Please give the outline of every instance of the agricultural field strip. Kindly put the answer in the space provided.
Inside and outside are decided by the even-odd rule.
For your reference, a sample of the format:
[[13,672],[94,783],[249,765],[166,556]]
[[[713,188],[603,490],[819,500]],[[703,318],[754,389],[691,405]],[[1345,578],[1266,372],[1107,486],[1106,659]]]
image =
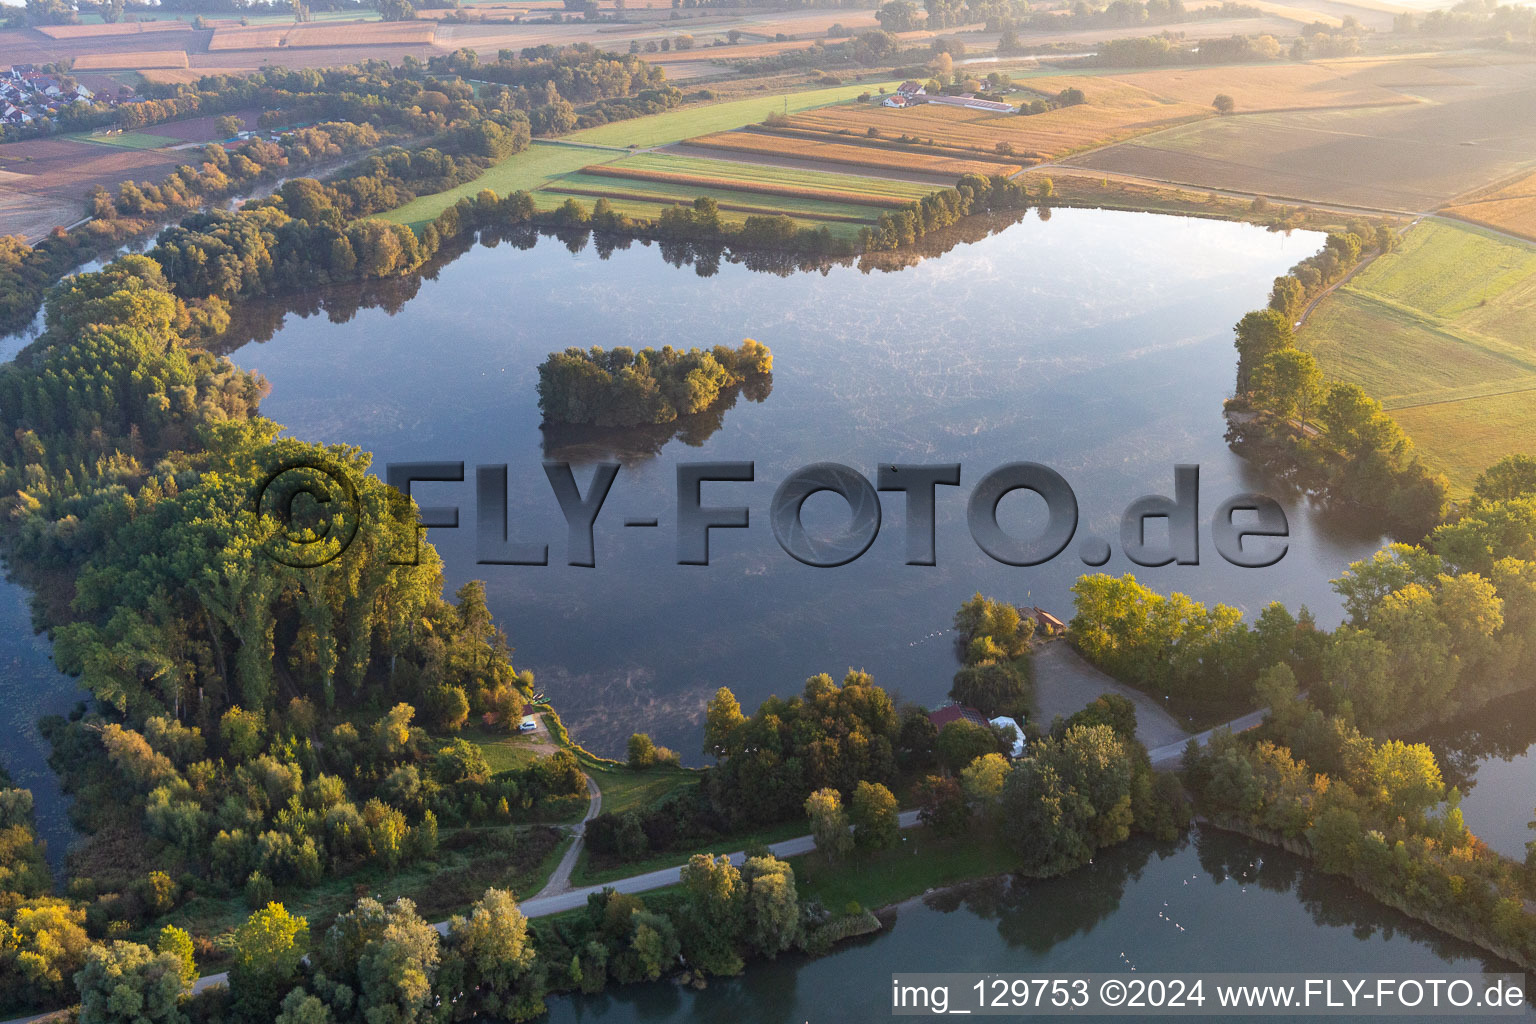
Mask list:
[[[615,211],[634,217],[655,220],[667,209],[678,204],[669,202],[658,202],[622,197],[610,198],[610,204]],[[792,218],[803,226],[826,227],[834,236],[853,238],[864,225],[850,222],[821,220],[807,217]],[[551,211],[560,207],[571,196],[541,189],[530,193],[536,208],[542,211]],[[722,220],[738,224],[748,215],[737,211],[722,211]]]
[[[781,205],[751,204],[724,197],[710,196],[716,199],[718,210],[763,215],[781,215],[819,221],[871,224],[876,222],[875,210],[866,210],[862,213],[828,210],[789,203]],[[639,191],[614,192],[606,189],[566,183],[566,178],[546,185],[542,192],[578,197],[605,198],[611,201],[622,198],[667,205],[685,205],[704,193],[674,194]]]
[[853,193],[863,196],[883,196],[902,199],[917,199],[931,192],[933,186],[901,180],[850,173],[812,171],[787,167],[664,153],[642,153],[605,166],[697,175],[725,180],[793,186]]
[[855,166],[931,172],[959,176],[968,173],[1012,175],[1022,169],[1020,165],[894,150],[887,151],[870,147],[769,136],[748,132],[722,132],[688,140],[692,146],[794,158]]
[[[935,190],[919,186],[892,195],[893,190],[858,190],[847,188],[781,183],[734,176],[694,174],[626,167],[621,163],[594,165],[577,172],[587,178],[616,178],[644,182],[650,187],[669,185],[682,188],[697,187],[714,190],[802,199],[815,201],[890,208],[899,208]],[[636,186],[612,186],[627,189]]]
[[[1427,331],[1445,339],[1453,345],[1468,346],[1522,371],[1509,376],[1492,379],[1482,384],[1429,389],[1414,392],[1380,395],[1383,404],[1389,408],[1407,407],[1444,401],[1461,400],[1508,392],[1512,382],[1523,381],[1527,375],[1536,375],[1536,351],[1470,329],[1417,307],[1347,284],[1343,290],[1350,296],[1365,304],[1373,304],[1386,311],[1409,318]],[[1513,390],[1526,390],[1519,386]]]

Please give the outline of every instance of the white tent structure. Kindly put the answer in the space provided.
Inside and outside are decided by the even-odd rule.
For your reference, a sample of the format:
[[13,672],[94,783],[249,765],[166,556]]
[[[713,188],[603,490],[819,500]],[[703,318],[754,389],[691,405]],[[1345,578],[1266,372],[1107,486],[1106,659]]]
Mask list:
[[1026,745],[1025,737],[1017,722],[1013,719],[1005,716],[1000,716],[990,720],[990,724],[997,726],[1005,730],[1011,730],[1014,736],[1012,748],[1009,757],[1016,758],[1022,756]]

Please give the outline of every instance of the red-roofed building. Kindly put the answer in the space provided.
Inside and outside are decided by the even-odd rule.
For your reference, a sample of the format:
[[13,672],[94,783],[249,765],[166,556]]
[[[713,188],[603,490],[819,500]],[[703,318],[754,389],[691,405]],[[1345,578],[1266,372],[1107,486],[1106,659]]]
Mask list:
[[955,704],[950,704],[932,712],[927,716],[937,730],[941,730],[946,726],[957,721],[965,721],[984,728],[988,727],[989,723],[985,716],[972,707]]

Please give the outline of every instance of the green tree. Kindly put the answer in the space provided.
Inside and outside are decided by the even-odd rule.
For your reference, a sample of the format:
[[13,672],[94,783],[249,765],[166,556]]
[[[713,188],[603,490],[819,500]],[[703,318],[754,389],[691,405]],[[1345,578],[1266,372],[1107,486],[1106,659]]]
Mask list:
[[1132,763],[1123,742],[1108,726],[1074,727],[1059,739],[1051,737],[1034,744],[1028,756],[1017,762],[1003,786],[1000,822],[1003,834],[1019,857],[1022,870],[1042,877],[1056,875],[1085,864],[1097,849],[1127,839],[1132,821],[1131,797]]
[[1271,354],[1295,346],[1291,322],[1282,312],[1272,309],[1265,309],[1245,314],[1235,327],[1235,342],[1239,355],[1237,389],[1239,396],[1251,391],[1254,372]]
[[179,1008],[184,986],[181,960],[173,953],[156,953],[138,943],[116,941],[107,946],[94,944],[86,952],[85,963],[74,979],[80,998],[79,1021],[83,1024],[185,1024],[187,1017]]
[[527,920],[509,891],[490,888],[465,917],[455,916],[449,922],[437,983],[441,1007],[452,1007],[448,1012],[455,1021],[485,1017],[516,1021],[532,1019],[546,1012],[542,995],[543,979]]
[[642,771],[655,765],[657,758],[657,749],[655,743],[647,733],[633,733],[627,743],[628,765],[634,771]]
[[306,919],[290,914],[281,903],[274,902],[255,912],[234,931],[229,947],[231,958],[229,977],[233,1012],[241,1021],[264,1022],[273,1019],[284,996],[296,983],[300,963],[307,949],[308,927]]
[[1506,457],[1482,472],[1474,485],[1475,498],[1483,502],[1497,502],[1536,497],[1536,458],[1521,453]]
[[958,703],[975,707],[989,718],[1001,715],[1016,716],[1027,712],[1033,689],[1025,673],[1028,669],[1021,670],[1016,663],[1007,661],[984,661],[962,667],[954,677],[949,697]]
[[867,851],[887,849],[896,843],[899,831],[897,802],[891,791],[882,784],[860,781],[855,789],[851,803],[849,817],[853,830],[853,839],[856,846]]
[[977,758],[989,753],[999,752],[1000,746],[997,737],[991,729],[962,719],[948,723],[940,732],[935,742],[935,751],[941,763],[951,772],[959,772]]
[[805,800],[805,810],[808,815],[817,850],[831,861],[846,854],[853,847],[853,837],[850,831],[848,818],[843,809],[841,797],[837,790],[827,787],[811,793]]
[[689,961],[705,972],[720,975],[736,975],[742,970],[743,962],[737,947],[737,941],[745,923],[745,904],[746,890],[739,871],[725,855],[695,854],[683,868],[680,875],[686,909],[680,920],[683,953]]
[[1235,109],[1236,105],[1234,100],[1230,95],[1224,94],[1218,94],[1213,101],[1212,105],[1217,112],[1224,115],[1232,113]]
[[1371,776],[1378,790],[1378,798],[1395,817],[1403,817],[1413,824],[1421,823],[1424,813],[1445,799],[1445,788],[1439,767],[1431,750],[1424,744],[1406,744],[1398,740],[1389,740],[1378,747],[1371,761]]
[[189,988],[198,976],[193,940],[188,932],[174,925],[167,924],[158,934],[155,948],[158,953],[168,953],[176,956],[181,966],[181,977],[184,985]]
[[980,807],[991,807],[1000,797],[1011,768],[1007,759],[999,753],[988,753],[973,760],[961,773],[961,784],[967,798]]
[[387,905],[365,896],[349,911],[337,917],[316,952],[312,989],[338,1016],[356,1017],[371,1024],[408,1024],[425,1018],[432,1001],[433,987],[440,957],[438,932],[417,914],[413,902],[402,897]]
[[792,948],[800,937],[800,905],[794,872],[790,864],[771,855],[748,857],[741,868],[741,879],[746,891],[745,901],[746,919],[743,936],[748,947],[753,953],[771,958]]
[[1305,437],[1312,415],[1324,398],[1324,380],[1322,372],[1312,355],[1296,349],[1283,349],[1267,356],[1257,370],[1253,382],[1253,402],[1285,421],[1298,421],[1299,432]]

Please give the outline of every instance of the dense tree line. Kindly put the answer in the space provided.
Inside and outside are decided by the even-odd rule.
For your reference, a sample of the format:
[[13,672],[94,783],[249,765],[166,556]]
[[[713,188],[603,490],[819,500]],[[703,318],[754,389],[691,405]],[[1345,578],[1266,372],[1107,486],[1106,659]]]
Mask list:
[[1516,455],[1483,473],[1470,500],[1437,526],[1421,546],[1394,544],[1350,566],[1332,585],[1343,601],[1348,620],[1331,633],[1318,629],[1304,608],[1296,617],[1274,602],[1250,626],[1236,609],[1219,605],[1210,610],[1179,593],[1160,596],[1131,577],[1086,576],[1075,585],[1076,613],[1070,627],[1074,644],[1106,672],[1152,693],[1207,701],[1246,700],[1254,696],[1282,720],[1304,690],[1312,706],[1372,736],[1390,735],[1455,717],[1523,687],[1536,671],[1536,649],[1528,639],[1536,630],[1536,460]]
[[771,374],[773,357],[767,347],[747,338],[737,350],[718,345],[711,351],[696,349],[681,351],[668,346],[636,352],[624,346],[606,352],[598,346],[587,352],[573,347],[562,353],[552,353],[539,367],[539,406],[547,422],[607,426],[625,426],[670,422],[681,416],[696,415],[719,400],[722,393]]
[[[74,276],[50,292],[43,335],[0,372],[8,546],[16,570],[68,582],[40,612],[55,632],[55,656],[97,699],[96,710],[43,723],[85,840],[71,855],[70,899],[40,898],[24,791],[0,790],[10,920],[16,940],[27,984],[6,994],[36,1005],[62,996],[72,971],[89,967],[95,985],[123,973],[162,979],[158,960],[132,951],[85,964],[86,946],[142,928],[192,897],[261,899],[365,866],[386,870],[434,856],[440,827],[525,820],[555,802],[585,794],[585,779],[565,751],[516,771],[492,774],[476,746],[450,737],[473,715],[515,724],[532,690],[532,677],[512,669],[506,637],[493,625],[479,584],[465,585],[454,604],[442,598],[441,565],[430,545],[416,542],[415,508],[366,472],[365,454],[276,438],[280,428],[256,415],[262,382],[197,347],[203,310],[181,298],[155,258],[127,255],[100,271]],[[320,568],[295,568],[269,555],[288,527],[252,501],[274,465],[320,465],[346,478],[359,518],[357,540]],[[264,266],[216,256],[235,284],[200,289],[178,268],[183,290],[246,294]],[[285,216],[274,206],[231,218],[234,253],[246,227]],[[281,487],[303,490],[320,482],[304,471]]]
[[935,192],[900,209],[883,212],[874,228],[860,229],[860,248],[864,251],[887,250],[910,244],[928,234],[953,225],[969,215],[986,212],[1026,209],[1031,203],[1026,186],[1003,175],[988,177],[977,174],[966,174],[960,178],[955,187]]
[[90,221],[68,232],[59,227],[34,246],[14,236],[0,236],[0,330],[21,330],[36,315],[47,289],[75,266],[99,252],[145,234],[166,219],[194,210],[212,201],[248,191],[257,184],[302,167],[378,145],[379,136],[371,127],[342,123],[321,123],[291,134],[280,144],[253,138],[230,151],[211,145],[196,151],[196,164],[184,164],[158,183],[125,181],[113,193],[98,187],[89,203]]
[[1297,842],[1323,871],[1347,876],[1379,899],[1388,900],[1409,913],[1528,965],[1536,960],[1536,916],[1528,908],[1536,871],[1496,855],[1465,827],[1456,790],[1446,786],[1433,753],[1426,745],[1366,737],[1342,716],[1329,714],[1305,701],[1297,700],[1276,708],[1264,727],[1242,737],[1219,733],[1204,751],[1193,745],[1184,753],[1184,775],[1203,812],[1220,824],[1274,841]]
[[1326,381],[1313,356],[1296,347],[1292,324],[1315,299],[1355,269],[1365,253],[1391,251],[1396,237],[1390,228],[1355,221],[1345,232],[1330,234],[1324,249],[1275,280],[1268,308],[1246,314],[1234,328],[1238,359],[1236,396],[1229,404],[1229,440],[1238,451],[1261,459],[1327,501],[1377,517],[1396,538],[1419,541],[1439,522],[1446,506],[1448,485],[1444,477],[1427,469],[1396,422],[1356,384]]
[[1219,604],[1211,609],[1177,591],[1164,596],[1139,583],[1133,575],[1092,574],[1081,577],[1073,587],[1075,614],[1068,629],[1073,643],[1088,659],[1109,674],[1158,696],[1209,702],[1236,695],[1246,699],[1260,670],[1281,661],[1296,666],[1307,680],[1315,678],[1324,636],[1305,608],[1295,617],[1279,602],[1269,604],[1250,627],[1238,609]]

